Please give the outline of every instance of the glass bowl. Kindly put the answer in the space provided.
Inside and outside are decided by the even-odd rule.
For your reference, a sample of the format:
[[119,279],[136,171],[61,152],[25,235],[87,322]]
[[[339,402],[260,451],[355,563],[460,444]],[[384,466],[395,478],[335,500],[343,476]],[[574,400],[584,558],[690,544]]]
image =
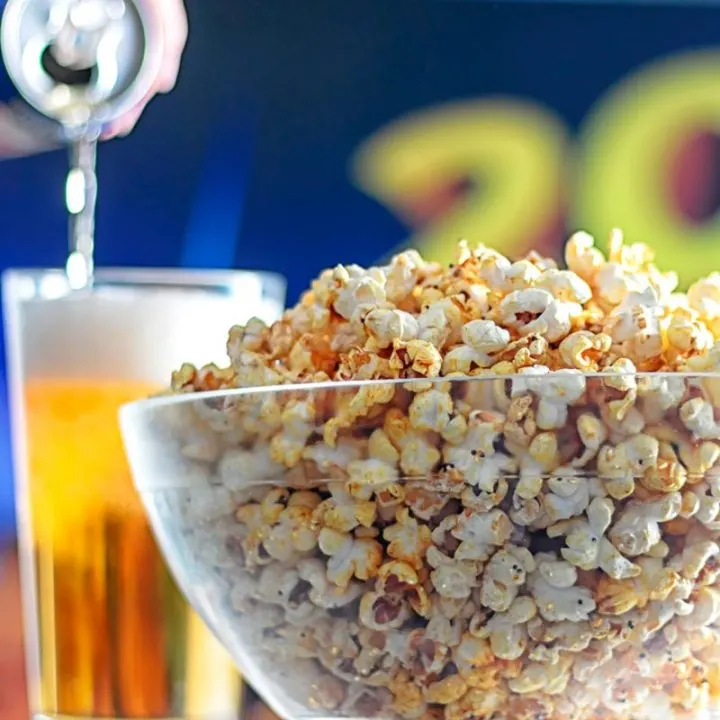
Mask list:
[[151,398],[122,408],[121,422],[132,473],[164,554],[182,590],[274,712],[285,718],[382,717],[511,720],[589,720],[711,717],[720,693],[720,406],[720,375],[592,373],[525,369],[515,375],[290,385]]

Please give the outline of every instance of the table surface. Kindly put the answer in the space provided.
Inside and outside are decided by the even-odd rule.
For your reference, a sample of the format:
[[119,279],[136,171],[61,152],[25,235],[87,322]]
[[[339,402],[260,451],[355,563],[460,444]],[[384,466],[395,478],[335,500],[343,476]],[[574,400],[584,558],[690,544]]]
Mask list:
[[0,550],[0,679],[0,717],[4,720],[27,720],[29,716],[25,683],[25,672],[23,654],[22,625],[17,558],[14,552]]
[[[29,716],[25,678],[19,579],[17,557],[14,551],[0,547],[0,720],[28,720]],[[248,710],[248,720],[280,720],[260,702],[256,700]]]

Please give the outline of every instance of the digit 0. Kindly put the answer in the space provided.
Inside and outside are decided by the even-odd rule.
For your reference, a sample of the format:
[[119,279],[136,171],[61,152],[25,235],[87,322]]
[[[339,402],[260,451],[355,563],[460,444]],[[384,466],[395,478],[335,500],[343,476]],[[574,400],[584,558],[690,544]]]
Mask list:
[[[574,216],[577,225],[594,233],[601,244],[612,227],[622,227],[629,242],[646,242],[656,248],[663,268],[677,270],[684,286],[712,268],[720,268],[720,219],[717,213],[699,223],[682,214],[677,198],[673,198],[672,183],[679,155],[693,135],[705,131],[720,132],[720,94],[716,91],[720,72],[720,53],[705,51],[686,54],[654,63],[633,74],[602,99],[585,121],[581,137],[577,203]],[[699,180],[706,185],[711,178],[707,177]],[[694,189],[685,187],[682,194]]]
[[416,231],[408,241],[430,259],[446,262],[453,261],[457,239],[466,238],[471,242],[484,242],[513,258],[531,247],[548,250],[547,239],[560,237],[556,227],[560,222],[566,140],[566,130],[557,118],[536,105],[510,100],[479,100],[445,105],[399,119],[374,135],[359,148],[353,162],[353,175],[360,189],[380,202]]

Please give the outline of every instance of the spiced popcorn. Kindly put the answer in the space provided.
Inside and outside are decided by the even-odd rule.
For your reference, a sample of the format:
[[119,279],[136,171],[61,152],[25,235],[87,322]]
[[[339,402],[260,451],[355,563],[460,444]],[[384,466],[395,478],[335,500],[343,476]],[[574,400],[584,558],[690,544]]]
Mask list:
[[157,525],[174,527],[171,544],[192,572],[191,594],[254,683],[261,676],[269,700],[286,716],[419,718],[457,720],[688,720],[699,717],[720,698],[720,379],[720,276],[715,273],[679,294],[675,273],[659,271],[648,246],[627,244],[614,231],[605,257],[586,233],[575,234],[566,246],[566,270],[535,253],[513,263],[491,249],[460,244],[457,264],[446,269],[409,250],[382,267],[341,266],[322,272],[296,306],[270,327],[256,320],[230,331],[228,368],[185,366],[172,377],[172,393],[218,392],[162,400],[141,433],[162,439],[163,452],[147,450],[143,463],[177,473],[179,489],[152,500]]

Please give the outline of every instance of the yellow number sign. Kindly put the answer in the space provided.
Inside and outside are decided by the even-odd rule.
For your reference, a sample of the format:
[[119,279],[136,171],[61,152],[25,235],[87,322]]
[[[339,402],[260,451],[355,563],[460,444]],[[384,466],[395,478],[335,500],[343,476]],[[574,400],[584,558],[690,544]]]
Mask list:
[[579,180],[574,205],[573,222],[604,239],[611,227],[621,227],[630,240],[645,241],[653,246],[667,268],[677,271],[684,285],[714,269],[720,269],[720,223],[715,216],[700,224],[692,224],[674,205],[670,191],[671,166],[682,145],[695,133],[703,131],[720,132],[720,51],[691,53],[655,63],[636,73],[610,91],[586,120],[580,137]]
[[566,134],[563,126],[552,114],[532,104],[506,100],[480,100],[449,105],[400,119],[377,134],[361,147],[354,160],[354,173],[359,186],[402,218],[407,217],[415,204],[429,200],[433,194],[464,182],[464,191],[443,215],[430,221],[413,236],[412,244],[434,259],[445,262],[453,259],[456,240],[463,238],[476,242],[488,242],[514,256],[528,246],[528,228],[545,228],[558,217],[562,188]]
[[[538,238],[554,225],[554,221],[564,209],[573,228],[589,229],[602,241],[612,227],[622,227],[630,240],[646,241],[656,247],[666,266],[678,271],[685,284],[712,268],[720,268],[720,221],[714,217],[701,224],[692,224],[673,203],[670,190],[672,164],[684,142],[698,131],[720,131],[720,51],[704,51],[677,55],[639,69],[600,98],[582,126],[576,149],[570,147],[568,130],[558,117],[536,104],[508,99],[487,99],[447,104],[398,119],[363,143],[353,159],[353,174],[358,186],[414,228],[409,242],[435,260],[450,261],[457,238],[488,243],[512,257],[538,244]],[[458,187],[463,189],[441,208],[418,222],[418,208]]]

